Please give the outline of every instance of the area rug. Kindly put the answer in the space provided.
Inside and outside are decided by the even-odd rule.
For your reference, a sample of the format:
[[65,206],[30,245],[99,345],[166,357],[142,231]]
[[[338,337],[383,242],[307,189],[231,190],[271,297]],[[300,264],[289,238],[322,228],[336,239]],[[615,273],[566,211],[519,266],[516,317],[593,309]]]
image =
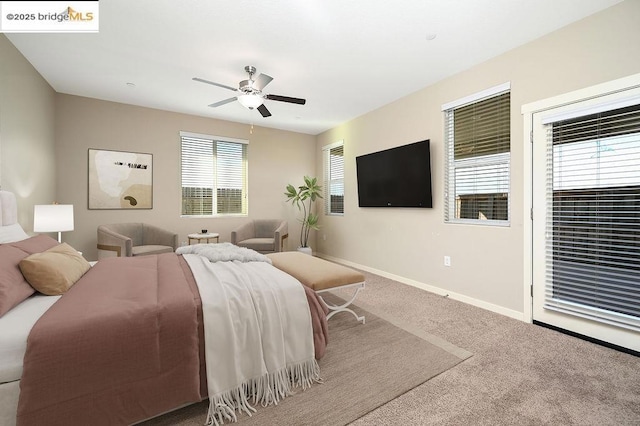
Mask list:
[[[472,354],[434,336],[411,329],[388,318],[384,319],[360,307],[355,305],[354,310],[366,316],[366,324],[360,324],[350,313],[340,313],[329,320],[329,343],[325,357],[320,362],[323,383],[315,385],[304,391],[300,391],[280,402],[277,406],[257,407],[257,412],[251,416],[239,415],[237,425],[345,425],[456,365]],[[145,422],[145,426],[169,425],[194,426],[204,424],[208,400]]]

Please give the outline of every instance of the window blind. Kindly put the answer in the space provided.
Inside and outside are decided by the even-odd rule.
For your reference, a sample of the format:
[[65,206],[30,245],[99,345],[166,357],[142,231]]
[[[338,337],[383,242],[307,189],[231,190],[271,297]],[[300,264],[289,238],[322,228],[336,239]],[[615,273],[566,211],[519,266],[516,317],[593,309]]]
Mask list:
[[212,137],[195,136],[188,134],[181,134],[182,215],[196,216],[236,214],[247,214],[247,143],[223,140]]
[[507,223],[509,215],[510,167],[510,91],[494,94],[490,97],[445,110],[445,221],[490,221]]
[[325,214],[344,214],[344,157],[343,142],[339,142],[323,148],[324,156],[324,166]]
[[545,308],[592,319],[605,323],[640,331],[640,207],[640,105],[634,105],[547,124],[547,199],[553,210],[547,219],[547,248],[545,295]]

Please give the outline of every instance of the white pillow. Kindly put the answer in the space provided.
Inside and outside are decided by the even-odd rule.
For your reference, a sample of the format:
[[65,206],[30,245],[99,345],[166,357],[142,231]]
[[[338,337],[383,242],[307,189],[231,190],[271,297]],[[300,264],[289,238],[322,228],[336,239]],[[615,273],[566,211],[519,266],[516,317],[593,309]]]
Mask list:
[[20,241],[29,238],[29,237],[18,223],[13,224],[5,226],[0,226],[0,244],[5,243]]

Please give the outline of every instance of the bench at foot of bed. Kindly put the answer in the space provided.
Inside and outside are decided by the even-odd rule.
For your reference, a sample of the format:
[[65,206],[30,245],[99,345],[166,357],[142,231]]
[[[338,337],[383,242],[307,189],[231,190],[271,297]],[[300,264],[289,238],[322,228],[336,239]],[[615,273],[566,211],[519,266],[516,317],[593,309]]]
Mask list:
[[[303,284],[314,290],[323,300],[329,309],[328,319],[340,312],[349,312],[355,316],[358,321],[365,323],[365,317],[358,315],[348,307],[355,299],[359,291],[365,287],[365,278],[363,274],[347,267],[330,262],[326,260],[298,252],[285,252],[272,253],[267,255],[272,261],[273,266],[293,276]],[[353,293],[351,298],[343,304],[337,305],[328,302],[322,297],[322,293],[333,290],[351,288]]]

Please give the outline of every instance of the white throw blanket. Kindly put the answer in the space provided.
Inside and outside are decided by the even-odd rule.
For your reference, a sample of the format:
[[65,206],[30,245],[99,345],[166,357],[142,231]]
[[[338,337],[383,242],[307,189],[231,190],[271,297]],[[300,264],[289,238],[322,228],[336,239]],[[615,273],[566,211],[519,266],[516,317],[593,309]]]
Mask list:
[[185,254],[184,258],[188,262],[197,283],[202,301],[208,390],[210,402],[206,425],[221,425],[226,420],[237,421],[236,412],[242,411],[250,415],[255,411],[252,404],[260,403],[264,406],[277,403],[286,396],[291,394],[294,387],[301,386],[304,390],[319,379],[319,367],[314,356],[311,317],[304,289],[296,279],[265,262],[223,262],[213,263],[204,257],[193,254]]
[[226,243],[206,244],[198,244],[179,247],[176,251],[177,254],[197,254],[205,257],[212,262],[235,261],[247,262],[256,261],[266,262],[270,264],[272,263],[271,259],[263,254],[257,252],[257,251],[225,242]]

